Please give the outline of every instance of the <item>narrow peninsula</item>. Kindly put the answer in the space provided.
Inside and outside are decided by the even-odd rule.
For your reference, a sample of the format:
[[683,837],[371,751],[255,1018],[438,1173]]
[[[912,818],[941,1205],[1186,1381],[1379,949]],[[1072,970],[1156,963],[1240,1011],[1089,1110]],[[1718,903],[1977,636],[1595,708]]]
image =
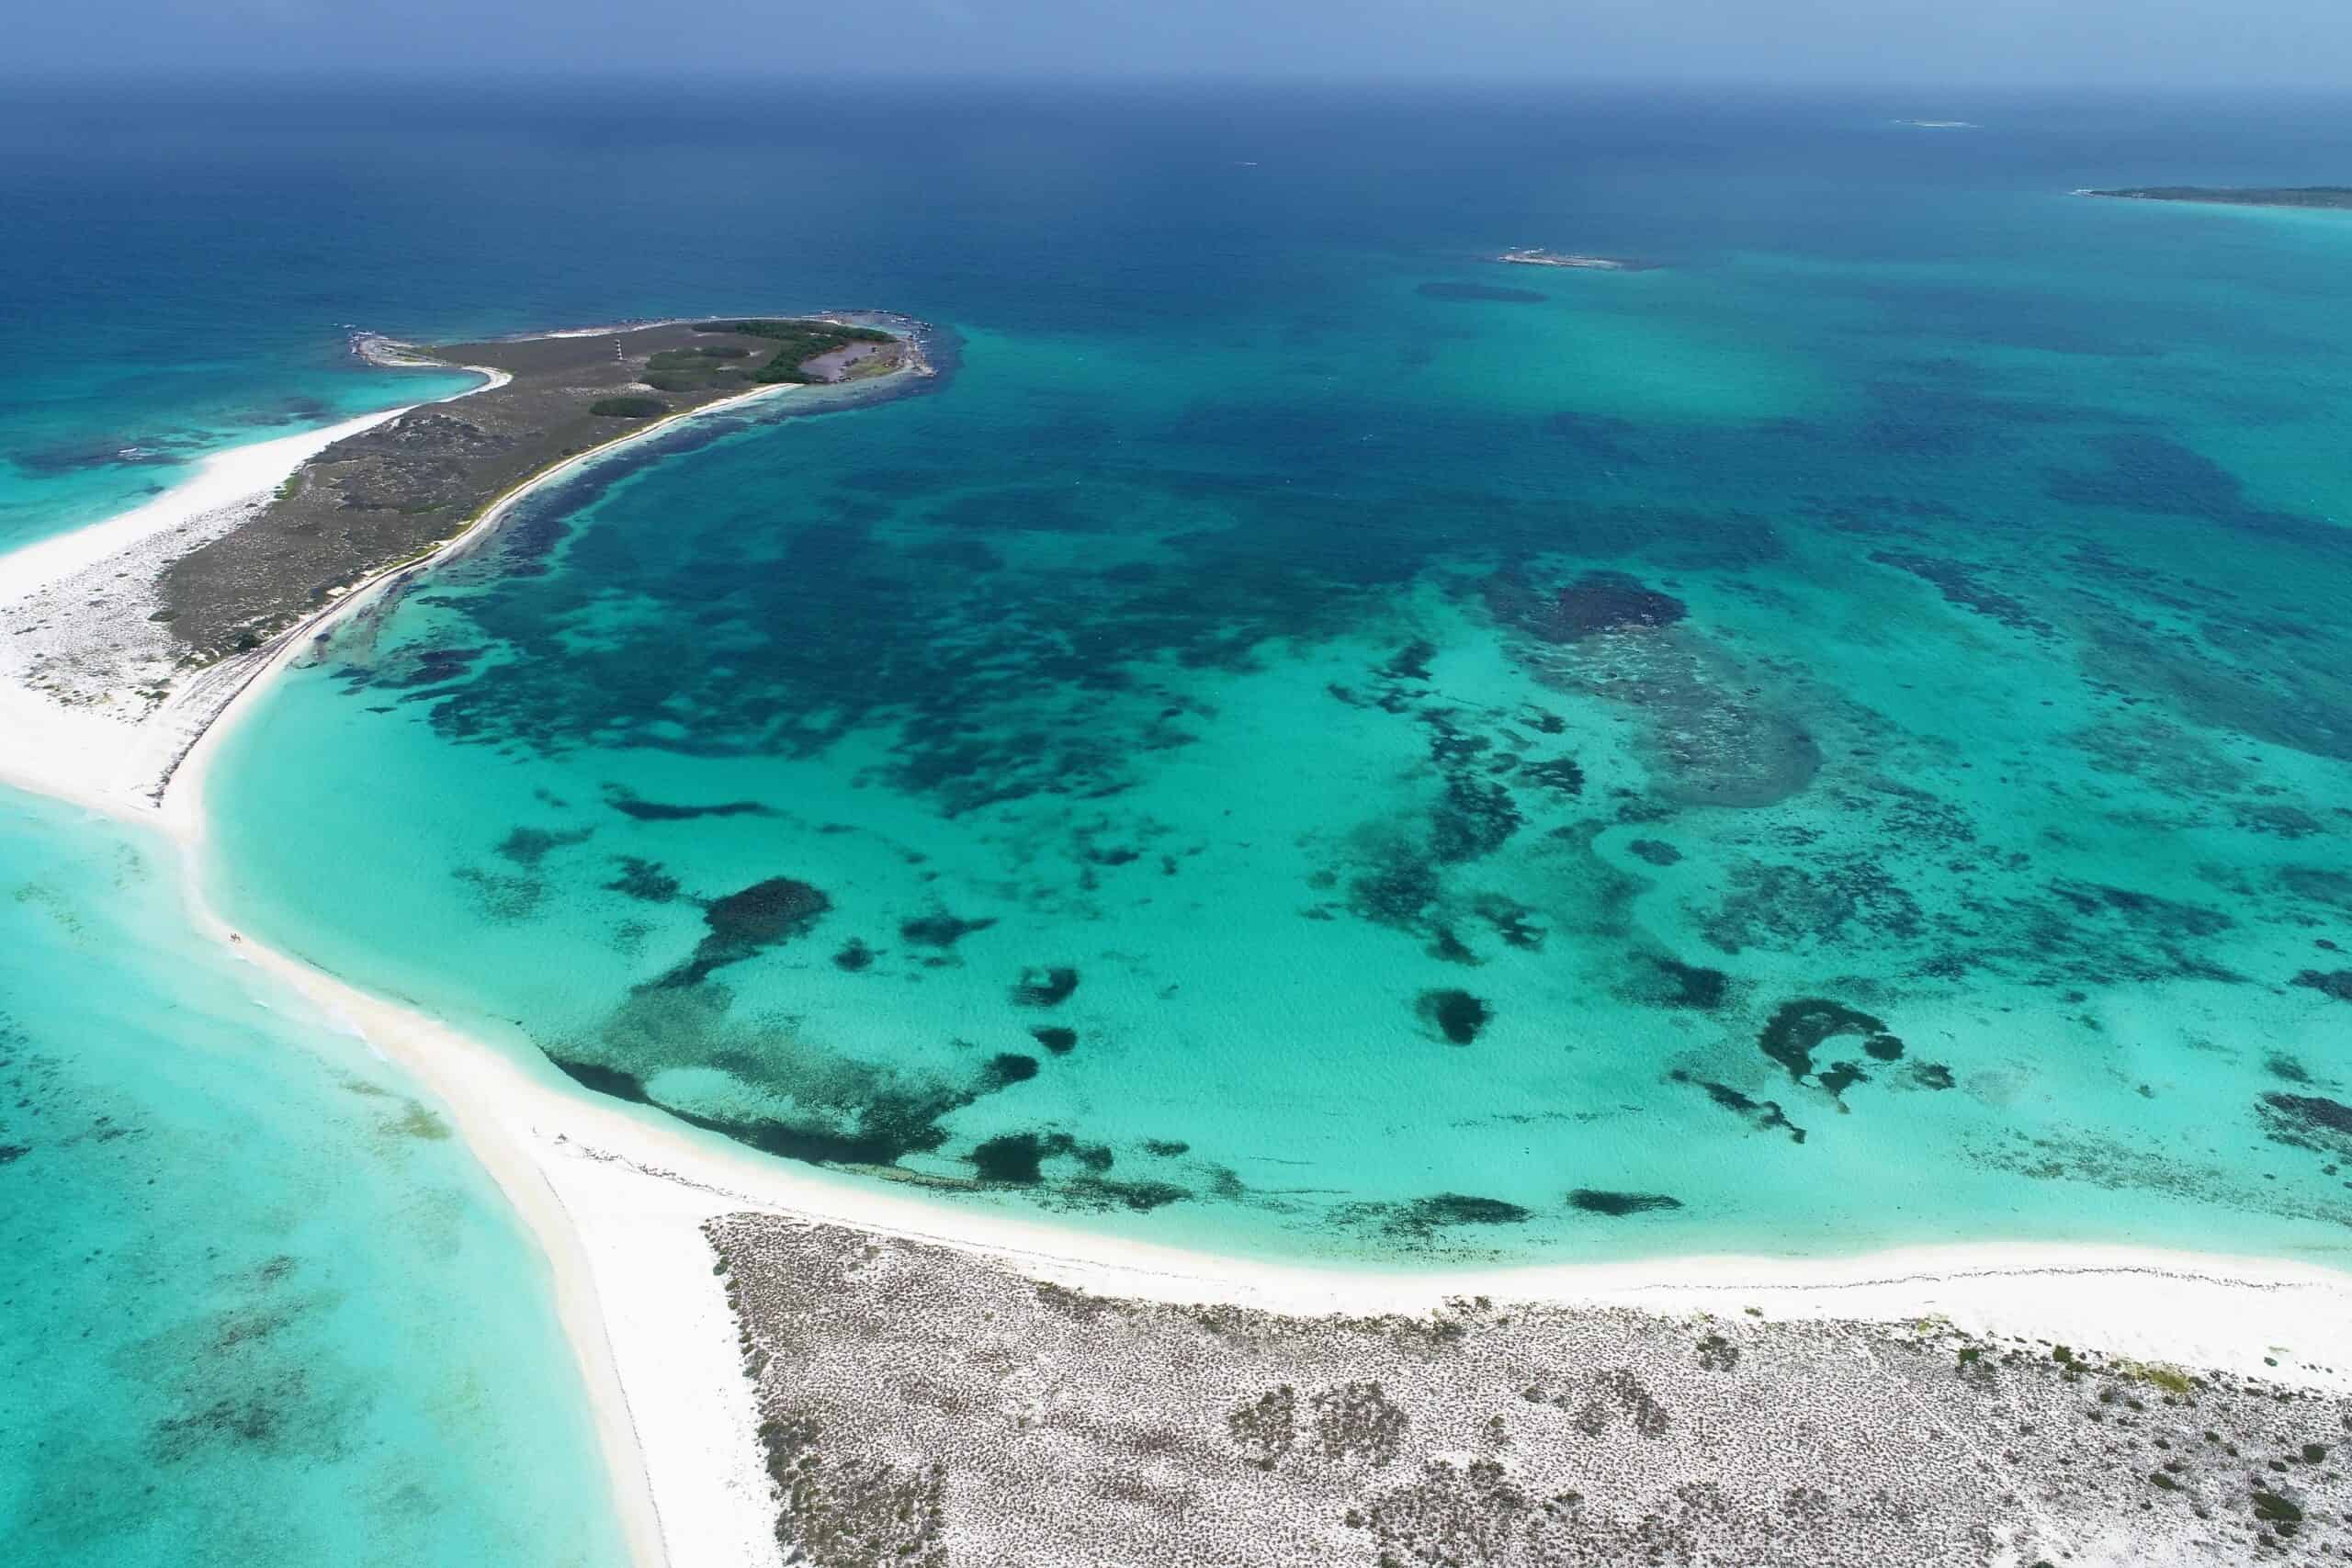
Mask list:
[[2232,187],[2181,186],[2085,189],[2075,194],[2093,197],[2195,204],[2322,209],[2352,209],[2352,186],[2324,186],[2277,187]]

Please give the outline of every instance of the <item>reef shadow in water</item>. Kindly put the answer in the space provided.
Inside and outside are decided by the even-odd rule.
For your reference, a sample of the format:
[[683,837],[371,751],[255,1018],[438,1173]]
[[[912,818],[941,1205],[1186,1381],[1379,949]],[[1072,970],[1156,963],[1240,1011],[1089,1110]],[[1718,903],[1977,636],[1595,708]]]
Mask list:
[[779,876],[766,879],[713,901],[705,908],[704,920],[708,930],[690,958],[649,984],[658,989],[699,985],[718,968],[751,958],[769,948],[807,934],[832,906],[824,891],[798,879]]
[[1544,303],[1549,297],[1538,291],[1484,284],[1442,281],[1429,281],[1417,286],[1416,294],[1425,298],[1455,301],[1478,301],[1506,303]]

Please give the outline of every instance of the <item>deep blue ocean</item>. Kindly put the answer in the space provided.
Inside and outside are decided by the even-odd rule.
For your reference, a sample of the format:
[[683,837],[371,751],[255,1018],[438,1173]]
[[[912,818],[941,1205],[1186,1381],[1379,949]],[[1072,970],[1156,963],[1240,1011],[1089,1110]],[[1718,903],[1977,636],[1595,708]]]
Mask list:
[[[953,369],[920,397],[667,444],[541,498],[493,545],[348,630],[266,699],[215,775],[211,890],[245,930],[435,1010],[580,1086],[835,1172],[1201,1247],[1372,1260],[1802,1251],[2006,1237],[2119,1241],[2345,1260],[2352,1155],[2352,316],[2339,308],[2352,216],[2092,201],[2085,186],[2344,183],[2352,176],[2352,101],[1500,89],[859,87],[618,81],[480,88],[266,87],[203,99],[32,91],[0,104],[0,545],[109,515],[223,446],[448,389],[352,360],[353,329],[429,342],[644,317],[868,307],[933,322]],[[164,1322],[172,1282],[68,1268],[82,1222],[189,1156],[163,1140],[77,1165],[0,1111],[0,1190],[38,1192],[41,1321]],[[0,1523],[62,1562],[177,1562],[150,1537],[78,1544],[40,1483],[55,1448],[0,1442]],[[203,1515],[221,1492],[168,1459],[187,1416],[101,1398],[83,1439]],[[550,1453],[533,1490],[486,1491],[471,1466],[406,1483],[530,1536],[547,1499],[596,1484],[582,1454]],[[319,1463],[360,1487],[397,1457],[365,1444],[238,1472],[239,1506],[317,1507]],[[790,940],[711,947],[726,897],[784,877],[823,895]],[[17,972],[4,1012],[55,1021],[123,944]],[[269,1080],[247,1137],[321,1138],[321,1089]],[[152,1049],[171,1051],[195,949],[153,943]],[[405,1190],[390,1178],[315,1207],[363,1254]],[[19,812],[51,853],[113,864],[115,829]],[[1495,260],[1521,244],[1625,258],[1638,270],[1555,272]],[[466,1289],[533,1262],[482,1217]],[[107,1093],[186,1121],[186,1097],[115,1065]],[[125,1352],[62,1342],[95,1388]]]

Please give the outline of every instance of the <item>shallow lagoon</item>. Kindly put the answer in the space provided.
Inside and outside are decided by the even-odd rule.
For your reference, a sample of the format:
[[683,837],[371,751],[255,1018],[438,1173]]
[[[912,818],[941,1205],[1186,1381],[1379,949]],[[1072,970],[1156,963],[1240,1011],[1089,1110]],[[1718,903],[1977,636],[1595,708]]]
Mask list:
[[[1147,149],[1153,250],[1127,196],[1095,189],[1105,254],[1067,250],[1082,211],[1021,257],[1072,291],[989,296],[960,275],[962,368],[935,396],[741,431],[549,495],[493,547],[338,637],[240,731],[220,778],[219,886],[253,930],[623,1092],[775,1150],[1178,1241],[1363,1258],[1846,1249],[1890,1242],[2062,1236],[2339,1258],[2351,1210],[2343,1047],[2352,1016],[2352,699],[2338,603],[2352,570],[2335,430],[2352,389],[2352,332],[2317,304],[2352,232],[2068,199],[2063,190],[2166,144],[2103,127],[1905,144],[1880,124],[1689,127],[1681,153],[1533,116],[1420,147],[1415,198],[1325,225],[1341,190],[1388,192],[1396,144],[1320,127],[1274,196]],[[1560,239],[1664,265],[1658,271],[1565,275],[1481,261],[1479,245]],[[1480,161],[1506,133],[1584,137],[1551,200]]]
[[356,1040],[253,976],[187,927],[170,847],[146,834],[6,792],[0,795],[0,1364],[11,1393],[0,1436],[0,1539],[11,1561],[84,1568],[205,1563],[513,1564],[598,1568],[625,1562],[576,1368],[556,1321],[545,1262],[438,1113]]

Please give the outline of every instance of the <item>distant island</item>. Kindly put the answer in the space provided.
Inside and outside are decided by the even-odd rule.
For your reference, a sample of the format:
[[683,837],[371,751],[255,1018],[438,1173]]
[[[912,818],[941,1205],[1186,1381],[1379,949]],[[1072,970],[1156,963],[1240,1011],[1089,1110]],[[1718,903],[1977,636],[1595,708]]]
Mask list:
[[1966,129],[1980,129],[1976,123],[1957,119],[1898,118],[1890,122],[1897,126],[1919,129],[1947,130]]
[[2352,209],[2352,186],[2318,186],[2293,187],[2217,187],[2181,186],[2079,190],[2075,194],[2093,197],[2219,205],[2328,209]]
[[1504,251],[1496,260],[1509,264],[1575,269],[1611,271],[1631,271],[1650,270],[1654,265],[1623,259],[1588,254],[1560,253],[1536,248],[1516,248]]

